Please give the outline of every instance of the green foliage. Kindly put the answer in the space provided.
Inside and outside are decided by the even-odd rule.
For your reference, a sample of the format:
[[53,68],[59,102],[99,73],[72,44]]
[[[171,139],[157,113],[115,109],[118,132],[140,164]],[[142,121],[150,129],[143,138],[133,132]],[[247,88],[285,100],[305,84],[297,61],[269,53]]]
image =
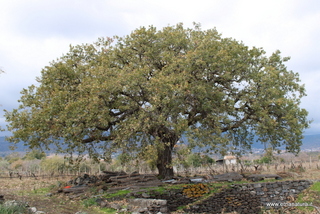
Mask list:
[[254,161],[255,163],[260,164],[267,164],[271,163],[275,160],[278,159],[274,156],[273,152],[275,151],[270,147],[271,148],[267,148],[263,156],[264,157],[259,158],[261,159],[255,160]]
[[146,162],[150,169],[153,171],[156,169],[157,159],[157,147],[153,145],[147,145],[140,153],[139,157]]
[[[319,201],[318,200],[319,196],[320,198],[320,182],[314,182],[309,188],[301,192],[297,197],[296,202],[299,203],[303,204],[304,203],[308,203],[309,205],[318,206]],[[315,210],[315,208],[311,206],[307,207],[298,207],[298,209],[304,212],[311,212]]]
[[270,157],[264,156],[259,159],[253,161],[256,163],[259,164],[268,164],[272,162],[274,160]]
[[9,214],[26,213],[27,211],[27,207],[24,205],[19,204],[15,205],[9,205],[7,206],[3,204],[0,204],[0,213],[3,214]]
[[67,167],[65,163],[64,158],[59,156],[54,156],[52,157],[48,157],[42,160],[40,164],[41,167],[47,171],[52,172],[63,172],[66,168]]
[[191,150],[191,149],[184,145],[180,145],[176,147],[174,162],[177,165],[181,165],[186,169],[190,168],[191,167],[195,167],[206,166],[215,163],[215,162],[216,161],[206,154],[194,153]]
[[86,208],[97,205],[96,199],[94,198],[90,198],[85,200],[84,199],[83,204]]
[[310,190],[315,191],[320,193],[320,182],[314,182],[312,186],[311,184]]
[[21,160],[21,154],[17,152],[15,152],[8,154],[5,158],[5,160],[9,162],[11,164],[14,162],[19,160],[20,158]]
[[287,151],[298,152],[301,144],[303,130],[311,124],[307,119],[307,111],[299,107],[301,98],[306,95],[304,86],[300,82],[298,74],[287,70],[285,63],[290,58],[281,56],[279,50],[268,57],[262,48],[251,48],[231,38],[224,38],[214,29],[202,30],[199,24],[195,24],[193,28],[184,28],[183,23],[157,30],[154,26],[137,28],[128,36],[102,39],[93,44],[87,44],[70,47],[70,51],[43,69],[36,85],[32,85],[22,91],[19,108],[6,112],[5,116],[8,123],[8,128],[13,134],[8,140],[15,143],[22,141],[27,142],[31,149],[40,148],[48,149],[53,143],[57,148],[57,152],[68,154],[82,154],[87,152],[95,159],[103,158],[107,161],[115,151],[142,152],[147,145],[152,145],[156,150],[156,165],[162,177],[173,176],[172,161],[172,149],[184,133],[187,137],[190,146],[209,146],[213,151],[225,152],[231,143],[242,152],[251,148],[252,136],[258,136],[260,141],[270,143],[274,148],[285,144]]
[[126,196],[129,192],[130,194],[131,190],[120,190],[114,193],[112,193],[105,195],[106,198],[110,198],[119,197]]
[[122,154],[118,155],[117,159],[119,160],[120,165],[124,166],[125,165],[131,161],[132,159],[132,157],[127,153],[120,153]]
[[50,192],[51,188],[49,187],[44,187],[42,188],[34,189],[33,192],[33,194],[39,195],[43,195]]
[[21,159],[19,159],[11,163],[11,168],[15,170],[21,169],[23,165],[23,160]]
[[31,160],[38,159],[40,160],[46,157],[46,154],[42,151],[35,149],[34,149],[26,153],[26,155],[22,158],[26,160]]
[[213,164],[215,162],[214,159],[213,159],[207,155],[202,155],[198,153],[194,153],[190,154],[187,158],[187,162],[189,162],[193,167],[197,167],[204,166],[209,164]]
[[107,214],[116,214],[119,212],[115,209],[111,208],[101,208],[101,211]]
[[5,171],[9,169],[9,165],[10,165],[8,161],[6,160],[0,160],[0,169],[1,171]]

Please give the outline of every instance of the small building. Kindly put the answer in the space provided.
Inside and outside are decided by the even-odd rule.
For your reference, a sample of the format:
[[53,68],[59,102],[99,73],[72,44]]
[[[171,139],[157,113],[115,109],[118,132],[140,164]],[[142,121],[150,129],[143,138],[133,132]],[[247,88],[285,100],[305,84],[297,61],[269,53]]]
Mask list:
[[237,160],[236,156],[228,155],[230,156],[224,156],[224,160],[225,164],[229,165],[236,164],[237,164]]
[[216,163],[219,164],[223,164],[230,165],[237,164],[237,160],[236,156],[228,155],[229,156],[224,156],[223,159],[220,159],[216,160]]

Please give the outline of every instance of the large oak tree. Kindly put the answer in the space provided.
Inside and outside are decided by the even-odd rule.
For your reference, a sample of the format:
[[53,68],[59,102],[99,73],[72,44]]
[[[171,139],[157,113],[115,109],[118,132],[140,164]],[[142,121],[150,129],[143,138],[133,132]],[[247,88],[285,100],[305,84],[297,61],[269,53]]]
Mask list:
[[112,153],[120,150],[134,154],[142,153],[151,147],[157,153],[157,169],[162,177],[173,177],[172,158],[172,150],[183,135],[188,139],[188,145],[208,148],[212,151],[225,151],[229,144],[241,148],[250,149],[253,137],[274,147],[285,146],[288,151],[295,152],[299,151],[303,130],[308,127],[307,111],[299,107],[301,97],[306,96],[304,87],[300,82],[298,74],[288,70],[284,63],[289,59],[280,56],[279,50],[268,57],[262,48],[250,48],[242,43],[231,38],[224,38],[214,29],[202,31],[199,25],[186,29],[181,23],[158,30],[153,26],[136,29],[129,35],[123,37],[101,38],[94,44],[86,44],[70,47],[70,51],[43,69],[41,77],[37,78],[38,86],[32,85],[27,89],[23,89],[19,108],[6,112],[6,118],[9,123],[8,128],[14,134],[9,139],[13,142],[25,141],[30,148],[51,148],[52,144],[56,146],[57,152],[81,154],[87,152],[93,157],[107,158]]

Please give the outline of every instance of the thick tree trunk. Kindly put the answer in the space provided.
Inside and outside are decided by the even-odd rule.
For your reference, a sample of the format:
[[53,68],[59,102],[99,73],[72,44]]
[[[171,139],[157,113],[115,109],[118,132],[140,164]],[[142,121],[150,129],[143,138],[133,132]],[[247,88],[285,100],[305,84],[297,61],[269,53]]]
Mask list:
[[171,179],[174,175],[172,163],[172,155],[173,143],[170,143],[170,145],[165,144],[164,149],[159,151],[158,152],[157,168],[159,173],[159,177],[162,179]]
[[159,139],[163,146],[162,148],[157,151],[157,164],[158,174],[161,179],[171,179],[174,175],[174,173],[172,163],[172,151],[174,147],[178,141],[180,137],[181,136],[174,131],[175,130],[170,130],[170,129],[164,126],[160,126],[151,132],[154,137]]

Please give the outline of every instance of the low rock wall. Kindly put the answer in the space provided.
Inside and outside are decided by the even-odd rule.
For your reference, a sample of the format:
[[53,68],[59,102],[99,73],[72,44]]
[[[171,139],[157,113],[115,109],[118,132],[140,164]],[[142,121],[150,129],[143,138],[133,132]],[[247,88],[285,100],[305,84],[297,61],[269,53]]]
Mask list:
[[136,208],[131,210],[134,211],[131,213],[160,213],[164,214],[168,212],[167,203],[167,201],[165,200],[153,199],[147,199],[137,198],[135,199],[130,199],[129,198],[128,203],[132,206]]
[[268,203],[284,203],[289,201],[295,199],[298,194],[302,191],[310,187],[313,182],[308,180],[297,180],[293,181],[272,182],[260,183],[252,183],[242,184],[230,185],[236,191],[249,191],[251,195],[255,195],[259,197],[262,205],[264,206]]
[[282,203],[291,202],[296,198],[299,193],[310,186],[313,182],[305,180],[298,180],[294,181],[271,182],[259,183],[232,184],[229,188],[223,189],[218,193],[206,199],[199,204],[196,204],[185,210],[189,213],[214,213],[231,212],[235,211],[239,213],[251,214],[260,213],[261,208],[267,209],[272,208],[279,208],[273,205],[272,207],[269,203]]
[[[293,202],[297,195],[312,185],[313,181],[303,180],[296,180],[294,181],[286,181],[272,182],[254,183],[232,184],[212,196],[205,199],[198,203],[195,203],[184,210],[187,213],[219,213],[236,211],[238,213],[253,214],[260,213],[262,208],[268,209],[269,208],[277,208],[275,205],[271,206],[267,203],[282,203]],[[135,199],[130,199],[127,201],[130,206],[127,210],[137,214],[140,213],[169,213],[173,211],[169,209],[171,201],[156,199],[151,199],[137,198]]]

